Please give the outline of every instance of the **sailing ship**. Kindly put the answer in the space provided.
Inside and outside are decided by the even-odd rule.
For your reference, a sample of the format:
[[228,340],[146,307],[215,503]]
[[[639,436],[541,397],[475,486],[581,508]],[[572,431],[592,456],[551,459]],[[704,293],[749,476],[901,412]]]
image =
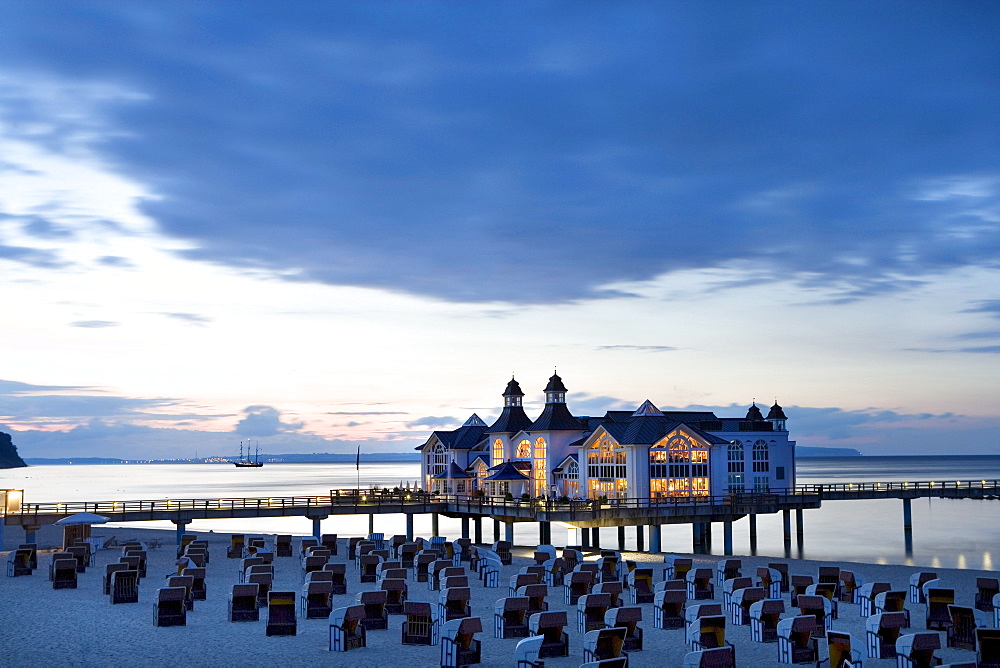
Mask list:
[[250,457],[250,452],[249,441],[247,444],[247,453],[246,458],[244,458],[243,451],[243,443],[241,440],[240,445],[240,457],[237,461],[233,462],[236,467],[246,468],[249,467],[254,468],[261,467],[265,464],[259,460],[259,442],[257,443],[255,456],[253,460]]

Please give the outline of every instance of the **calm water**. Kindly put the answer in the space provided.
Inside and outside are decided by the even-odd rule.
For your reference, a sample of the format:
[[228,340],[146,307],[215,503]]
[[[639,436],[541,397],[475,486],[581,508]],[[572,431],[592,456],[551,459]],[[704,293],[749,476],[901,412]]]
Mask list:
[[[905,556],[901,501],[826,501],[820,509],[804,512],[804,543],[801,552],[794,543],[792,557],[849,560],[946,568],[995,569],[994,558],[1000,558],[1000,501],[920,499],[913,501],[913,557]],[[260,469],[238,469],[230,465],[182,464],[174,465],[76,465],[42,466],[0,471],[0,489],[24,489],[26,502],[36,502],[323,495],[333,488],[355,487],[359,480],[352,464],[270,464]],[[803,458],[798,463],[798,483],[1000,479],[1000,456],[973,457],[909,457]],[[232,519],[191,522],[189,530],[310,534],[312,523],[304,518],[264,518],[249,520]],[[361,486],[411,484],[419,478],[419,464],[363,464],[360,473]],[[759,515],[757,555],[784,556],[781,515]],[[331,518],[324,521],[322,530],[346,535],[367,534],[368,515]],[[690,525],[663,526],[663,549],[689,553],[692,546]],[[376,530],[389,534],[406,533],[403,515],[376,516]],[[749,555],[748,523],[745,518],[734,524],[734,552]],[[522,544],[537,543],[537,524],[515,524],[515,541]],[[558,545],[579,541],[569,527],[552,526],[553,541]],[[460,535],[459,521],[441,518],[440,530],[447,536]],[[602,529],[601,545],[617,547],[617,529]],[[416,516],[415,532],[430,536],[430,516]],[[132,526],[174,529],[170,522],[132,523]],[[483,522],[483,540],[492,540],[493,522]],[[713,547],[721,554],[723,537],[718,526]],[[628,528],[626,547],[635,548],[635,529]],[[128,532],[108,527],[106,533]]]

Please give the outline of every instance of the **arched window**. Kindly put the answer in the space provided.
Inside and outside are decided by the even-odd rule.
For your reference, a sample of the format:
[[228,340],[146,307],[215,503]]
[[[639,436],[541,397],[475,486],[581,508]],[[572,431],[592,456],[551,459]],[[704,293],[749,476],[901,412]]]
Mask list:
[[516,449],[515,458],[520,459],[530,459],[531,455],[531,442],[526,439],[522,439],[518,444]]
[[504,459],[504,451],[503,442],[500,438],[496,438],[493,442],[492,455],[492,461],[494,466],[503,463]]
[[758,440],[754,443],[753,450],[753,472],[769,472],[769,451],[767,442],[763,440]]
[[652,498],[674,496],[706,496],[709,490],[708,471],[708,450],[681,433],[677,433],[653,445],[649,452],[650,493]]
[[546,442],[544,438],[538,437],[534,441],[533,461],[534,496],[542,496],[546,495],[547,475]]
[[733,440],[728,447],[728,473],[744,473],[744,463],[745,453],[743,444],[737,440]]

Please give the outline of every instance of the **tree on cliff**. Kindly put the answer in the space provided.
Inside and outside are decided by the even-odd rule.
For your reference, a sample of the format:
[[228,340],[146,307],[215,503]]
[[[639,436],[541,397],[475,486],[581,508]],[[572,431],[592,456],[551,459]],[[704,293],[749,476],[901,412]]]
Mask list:
[[19,455],[10,435],[0,431],[0,469],[7,468],[25,467],[27,465]]

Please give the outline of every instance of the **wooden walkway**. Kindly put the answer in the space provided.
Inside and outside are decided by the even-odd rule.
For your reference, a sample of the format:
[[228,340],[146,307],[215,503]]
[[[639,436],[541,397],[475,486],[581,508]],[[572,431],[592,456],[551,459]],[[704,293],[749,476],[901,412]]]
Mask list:
[[167,520],[185,524],[193,520],[208,519],[299,516],[316,520],[335,515],[416,514],[435,513],[462,519],[492,517],[504,522],[562,522],[580,527],[625,526],[706,522],[730,522],[748,515],[817,508],[825,501],[893,498],[905,500],[930,497],[961,499],[1000,499],[1000,480],[976,480],[972,481],[938,481],[846,483],[799,486],[789,493],[734,494],[718,497],[686,497],[663,499],[626,499],[600,503],[594,500],[578,500],[562,503],[546,500],[520,501],[432,495],[421,492],[397,492],[375,489],[332,490],[328,496],[284,496],[280,497],[23,503],[19,513],[5,515],[4,524],[41,527],[78,512],[88,512],[103,515],[113,522]]

